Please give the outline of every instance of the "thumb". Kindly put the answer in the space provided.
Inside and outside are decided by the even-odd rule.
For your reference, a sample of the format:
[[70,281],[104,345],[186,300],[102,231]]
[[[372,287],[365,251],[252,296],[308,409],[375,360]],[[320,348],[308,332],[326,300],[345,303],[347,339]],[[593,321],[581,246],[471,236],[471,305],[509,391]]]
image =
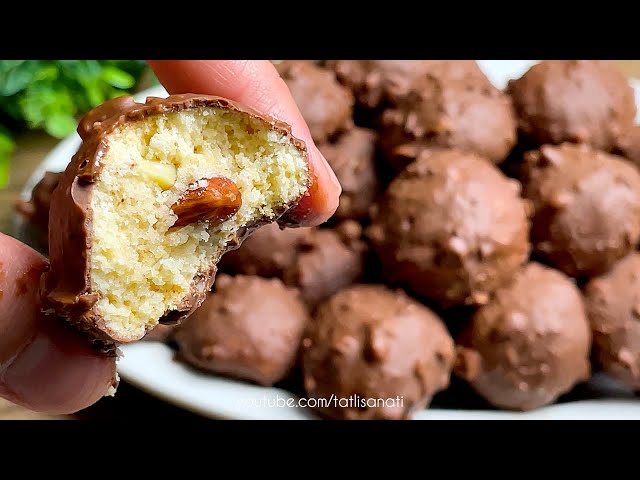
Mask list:
[[61,321],[44,315],[40,312],[39,289],[39,278],[48,267],[46,259],[33,250],[10,237],[0,234],[0,395],[10,401],[32,410],[58,414],[75,412],[92,404],[101,398],[113,383],[115,376],[115,359],[96,352],[89,342]]

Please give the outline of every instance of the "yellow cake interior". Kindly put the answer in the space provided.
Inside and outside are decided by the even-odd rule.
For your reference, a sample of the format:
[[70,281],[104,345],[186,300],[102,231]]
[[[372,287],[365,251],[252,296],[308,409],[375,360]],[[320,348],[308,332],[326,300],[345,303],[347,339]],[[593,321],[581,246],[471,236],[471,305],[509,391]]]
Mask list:
[[[308,187],[308,167],[305,159],[286,136],[270,129],[266,123],[244,114],[209,107],[148,117],[144,120],[125,124],[110,134],[107,152],[103,161],[104,167],[92,192],[93,241],[90,266],[90,288],[101,296],[96,307],[105,320],[108,329],[121,338],[139,339],[148,328],[156,325],[160,317],[178,306],[189,293],[194,276],[214,262],[238,229],[262,217],[273,218],[281,207],[300,197]],[[235,215],[220,225],[198,223],[171,229],[176,219],[171,207],[189,187],[200,179],[224,176],[235,182],[242,195],[242,205]]]

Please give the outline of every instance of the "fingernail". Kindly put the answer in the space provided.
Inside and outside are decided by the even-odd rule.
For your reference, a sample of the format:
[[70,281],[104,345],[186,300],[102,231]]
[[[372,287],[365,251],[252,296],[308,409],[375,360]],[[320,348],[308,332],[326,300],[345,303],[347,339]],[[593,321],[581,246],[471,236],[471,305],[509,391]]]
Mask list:
[[319,149],[314,145],[314,153],[322,162],[317,162],[323,166],[327,174],[327,178],[331,180],[334,188],[338,192],[338,196],[342,192],[342,188],[340,183],[335,173],[331,167],[329,163]]

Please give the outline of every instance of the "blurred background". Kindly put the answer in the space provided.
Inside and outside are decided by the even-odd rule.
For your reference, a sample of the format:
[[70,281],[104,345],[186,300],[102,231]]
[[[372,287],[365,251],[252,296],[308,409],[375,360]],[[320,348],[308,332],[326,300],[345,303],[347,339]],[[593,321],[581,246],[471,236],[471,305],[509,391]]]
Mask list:
[[[78,120],[85,112],[111,98],[136,92],[157,84],[157,79],[142,60],[0,60],[0,232],[10,234],[15,213],[14,205],[24,184],[38,165],[59,140],[76,130]],[[124,384],[115,399],[109,399],[78,415],[58,418],[106,417],[112,416],[125,417],[139,415],[141,408],[149,415],[191,416],[191,414],[166,405]],[[0,399],[0,419],[27,419],[54,418],[25,410]],[[640,78],[640,60],[617,60],[616,64],[630,77]]]
[[157,83],[151,71],[142,60],[0,60],[0,187],[5,187],[9,179],[11,167],[11,158],[16,146],[16,136],[27,131],[37,131],[58,139],[63,138],[74,131],[77,125],[77,120],[83,113],[107,100]]
[[[36,165],[28,165],[23,158],[33,158],[28,153],[29,149],[34,149],[36,154],[74,131],[79,117],[87,111],[111,98],[142,90],[158,83],[153,73],[142,60],[0,60],[0,189],[6,189],[15,174],[22,180],[24,171],[28,172]],[[640,77],[640,60],[620,60],[615,61],[629,77]],[[0,231],[5,231],[2,224]],[[16,162],[11,161],[17,156]]]

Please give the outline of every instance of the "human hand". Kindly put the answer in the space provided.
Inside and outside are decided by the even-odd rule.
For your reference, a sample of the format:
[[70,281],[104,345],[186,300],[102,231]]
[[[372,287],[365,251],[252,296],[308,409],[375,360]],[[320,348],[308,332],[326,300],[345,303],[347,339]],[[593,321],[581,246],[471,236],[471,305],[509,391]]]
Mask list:
[[[88,341],[62,322],[47,317],[41,313],[39,295],[39,277],[47,267],[46,259],[27,246],[8,236],[0,234],[0,396],[33,410],[51,413],[72,413],[93,404],[107,392],[115,377],[115,359],[96,352]],[[312,141],[308,128],[286,86],[271,63],[267,61],[148,61],[158,78],[170,93],[195,93],[219,95],[239,102],[291,124],[294,135],[307,143],[311,169],[314,179],[310,192],[290,216],[305,226],[317,225],[327,220],[336,210],[341,189],[336,177]]]

